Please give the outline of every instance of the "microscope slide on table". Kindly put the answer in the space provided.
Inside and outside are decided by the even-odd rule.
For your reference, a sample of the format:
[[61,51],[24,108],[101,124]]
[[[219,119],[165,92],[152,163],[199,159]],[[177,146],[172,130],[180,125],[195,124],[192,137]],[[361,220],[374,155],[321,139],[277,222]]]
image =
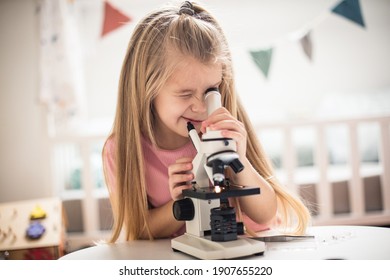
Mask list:
[[[236,221],[236,209],[229,205],[229,198],[260,194],[260,187],[238,186],[233,186],[225,176],[225,169],[229,167],[236,173],[242,171],[244,167],[240,161],[237,153],[236,143],[233,139],[223,137],[220,131],[208,130],[200,137],[190,121],[187,125],[189,136],[197,150],[197,154],[192,162],[194,178],[192,182],[192,189],[183,190],[183,199],[175,201],[173,208],[173,213],[176,219],[186,221],[186,233],[173,239],[170,244],[173,250],[188,254],[200,259],[229,259],[261,254],[266,250],[264,242],[241,236],[244,232],[243,224]],[[211,88],[206,91],[205,100],[209,115],[221,106],[221,96],[217,89]]]

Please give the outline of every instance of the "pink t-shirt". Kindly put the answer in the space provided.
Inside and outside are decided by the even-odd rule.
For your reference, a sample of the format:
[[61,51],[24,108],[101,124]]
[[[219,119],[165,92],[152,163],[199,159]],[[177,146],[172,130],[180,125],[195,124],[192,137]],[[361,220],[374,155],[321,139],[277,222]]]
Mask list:
[[[171,164],[175,163],[177,159],[185,157],[195,158],[196,150],[191,141],[179,149],[173,150],[165,150],[154,147],[149,140],[142,137],[142,145],[145,161],[145,175],[147,186],[148,201],[152,206],[157,208],[169,202],[171,199],[168,182],[168,168]],[[109,189],[115,186],[116,181],[115,176],[115,155],[114,148],[115,142],[111,137],[106,144],[103,158],[108,178]],[[244,214],[243,217],[245,225],[255,231],[261,231],[270,228],[266,225],[257,224]],[[185,232],[185,228],[184,228],[174,235],[179,235]],[[114,191],[112,188],[110,191]]]
[[159,207],[167,203],[172,199],[170,193],[168,183],[168,167],[173,164],[179,159],[185,157],[194,158],[196,154],[196,150],[191,141],[179,149],[173,150],[165,150],[154,147],[149,140],[146,140],[143,136],[142,140],[143,150],[145,161],[145,173],[147,186],[148,202],[154,207]]

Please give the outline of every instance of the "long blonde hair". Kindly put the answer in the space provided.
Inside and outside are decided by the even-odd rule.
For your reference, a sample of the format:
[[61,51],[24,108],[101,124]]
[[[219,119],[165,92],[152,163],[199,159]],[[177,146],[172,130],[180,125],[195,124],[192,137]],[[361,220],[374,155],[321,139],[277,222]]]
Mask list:
[[[247,148],[247,156],[256,170],[265,178],[271,178],[273,174],[272,168],[267,160],[249,120],[237,96],[234,84],[231,57],[226,40],[218,23],[206,10],[196,3],[192,3],[194,14],[180,13],[180,7],[165,7],[149,14],[137,25],[130,40],[125,58],[122,67],[119,84],[116,114],[112,133],[109,138],[113,137],[115,142],[116,170],[116,186],[109,186],[111,203],[113,208],[114,220],[111,242],[115,242],[119,237],[123,228],[126,240],[139,239],[142,232],[147,232],[150,239],[154,239],[147,223],[149,207],[147,197],[143,154],[141,142],[142,134],[155,145],[153,102],[156,95],[172,73],[174,68],[170,60],[175,53],[192,57],[203,63],[221,62],[223,66],[223,78],[219,89],[222,96],[222,104],[240,121],[244,123],[248,133]],[[278,209],[287,226],[293,220],[297,223],[295,232],[300,233],[304,231],[310,216],[307,209],[299,199],[291,195],[274,178],[268,181],[274,189],[278,199]],[[290,219],[291,213],[295,214],[295,219]]]

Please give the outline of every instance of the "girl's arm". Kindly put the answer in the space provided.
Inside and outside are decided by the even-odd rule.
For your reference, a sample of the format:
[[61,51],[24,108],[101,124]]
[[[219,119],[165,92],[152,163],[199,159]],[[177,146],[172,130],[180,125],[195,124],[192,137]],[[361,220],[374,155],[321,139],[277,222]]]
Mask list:
[[[185,221],[178,221],[174,218],[172,209],[174,201],[182,198],[182,189],[191,188],[190,182],[193,178],[193,174],[191,173],[192,167],[192,158],[180,158],[168,168],[168,184],[172,200],[160,207],[149,210],[149,227],[154,238],[163,238],[170,237],[180,229],[184,225]],[[141,238],[148,238],[147,232],[145,230],[142,234]]]
[[234,175],[233,182],[239,185],[246,186],[260,187],[260,194],[256,195],[244,196],[239,198],[241,209],[245,214],[249,216],[252,220],[259,224],[265,224],[271,221],[275,217],[277,209],[276,195],[273,189],[267,181],[257,172],[246,158],[243,160],[244,170],[239,173]]
[[237,152],[241,161],[244,166],[244,170],[237,174],[232,175],[235,178],[230,178],[232,182],[238,185],[260,187],[261,194],[241,197],[239,199],[242,211],[257,223],[262,224],[270,222],[276,216],[277,206],[276,196],[272,187],[253,167],[246,156],[246,149],[247,133],[244,125],[232,116],[226,108],[219,108],[208,117],[207,120],[202,123],[202,132],[205,132],[206,128],[207,127],[213,130],[221,130],[222,136],[234,139],[237,144]]
[[[170,237],[175,233],[182,227],[184,226],[185,222],[183,221],[178,221],[174,218],[172,209],[173,205],[173,199],[164,205],[157,208],[149,209],[149,227],[152,234],[154,238],[166,238]],[[143,239],[147,239],[149,238],[147,233],[144,229],[140,238]]]

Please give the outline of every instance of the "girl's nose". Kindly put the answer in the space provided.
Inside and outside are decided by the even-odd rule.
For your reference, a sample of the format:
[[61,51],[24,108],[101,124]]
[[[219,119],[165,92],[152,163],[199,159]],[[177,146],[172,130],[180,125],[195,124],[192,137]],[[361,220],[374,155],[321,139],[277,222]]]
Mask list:
[[206,112],[207,111],[207,107],[206,105],[204,96],[200,97],[200,98],[195,96],[191,99],[193,99],[193,102],[191,108],[193,112],[202,113]]

